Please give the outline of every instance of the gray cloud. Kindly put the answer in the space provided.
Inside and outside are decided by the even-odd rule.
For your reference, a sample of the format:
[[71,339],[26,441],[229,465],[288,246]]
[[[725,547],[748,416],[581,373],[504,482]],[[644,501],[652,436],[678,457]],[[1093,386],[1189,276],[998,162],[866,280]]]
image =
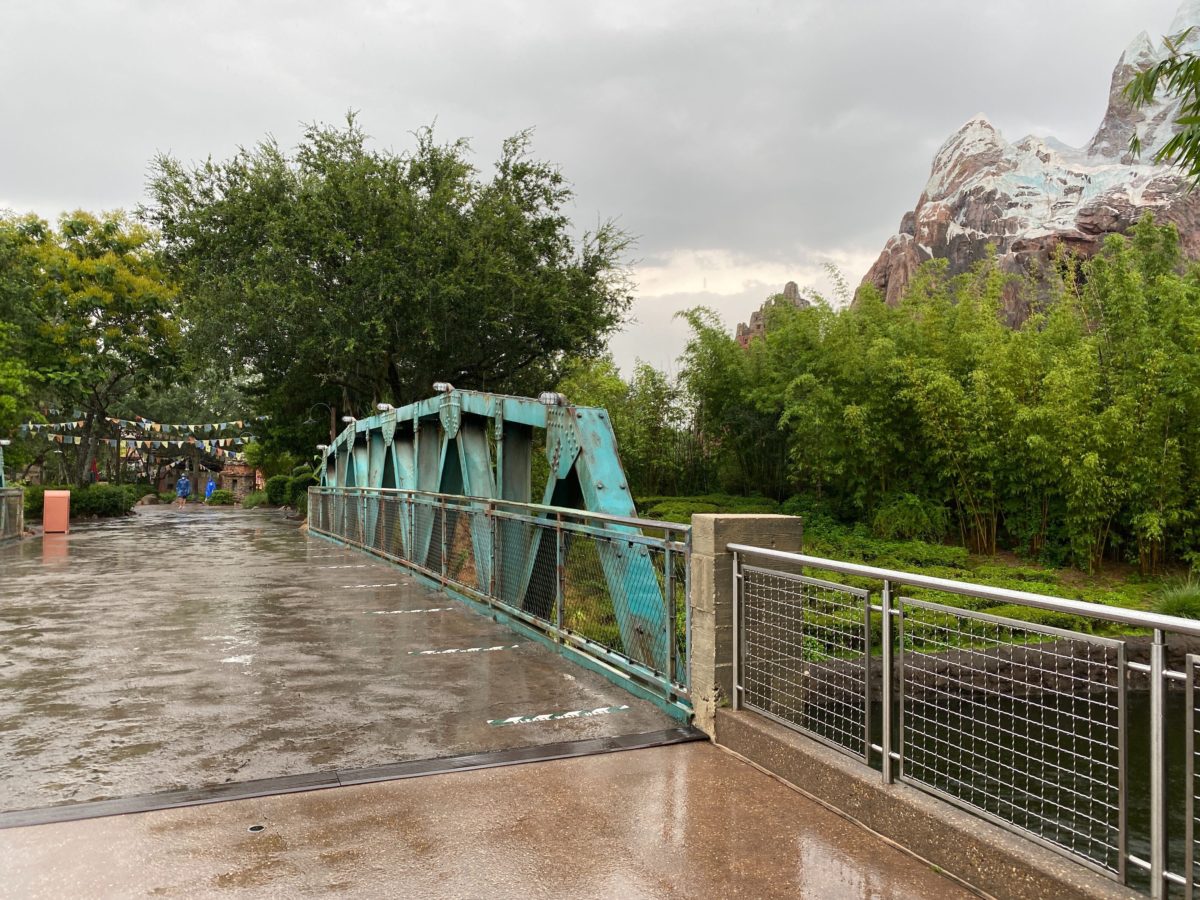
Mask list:
[[[340,119],[348,108],[360,109],[363,126],[386,146],[405,147],[411,130],[436,119],[442,137],[471,136],[481,166],[491,161],[503,136],[534,125],[536,152],[559,163],[579,189],[575,215],[582,225],[613,215],[638,236],[644,271],[691,250],[723,251],[752,266],[813,269],[824,259],[856,260],[876,251],[920,193],[935,148],[968,117],[982,110],[1010,139],[1037,130],[1082,144],[1100,120],[1115,59],[1137,31],[1165,32],[1176,0],[973,3],[818,0],[775,3],[405,3],[227,2],[168,4],[146,0],[47,1],[0,8],[0,122],[0,205],[53,215],[64,208],[133,207],[142,197],[147,161],[160,150],[188,159],[221,156],[270,132],[290,144],[303,121]],[[700,282],[664,290],[655,310],[703,293]]]

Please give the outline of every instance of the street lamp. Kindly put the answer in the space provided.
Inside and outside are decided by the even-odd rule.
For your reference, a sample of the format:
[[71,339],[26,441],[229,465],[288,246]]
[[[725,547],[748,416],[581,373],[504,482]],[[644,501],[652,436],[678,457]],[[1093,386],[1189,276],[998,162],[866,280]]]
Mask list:
[[312,411],[318,407],[322,407],[329,412],[330,420],[330,442],[334,441],[336,437],[335,412],[334,408],[327,404],[322,402],[318,402],[309,407],[308,411],[309,417],[304,424],[314,424],[316,420],[311,417]]
[[386,403],[381,402],[376,404],[376,409],[380,412],[385,412],[390,411],[396,409],[393,405]]

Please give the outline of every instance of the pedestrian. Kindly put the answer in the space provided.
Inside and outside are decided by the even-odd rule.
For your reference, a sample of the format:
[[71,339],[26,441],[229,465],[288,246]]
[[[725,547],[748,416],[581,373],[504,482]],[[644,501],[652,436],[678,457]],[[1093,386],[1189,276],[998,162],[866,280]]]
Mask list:
[[212,495],[216,489],[216,481],[210,476],[207,483],[205,493],[205,501],[207,502],[211,500]]
[[181,508],[185,506],[191,491],[190,482],[185,472],[179,479],[176,484],[177,503]]

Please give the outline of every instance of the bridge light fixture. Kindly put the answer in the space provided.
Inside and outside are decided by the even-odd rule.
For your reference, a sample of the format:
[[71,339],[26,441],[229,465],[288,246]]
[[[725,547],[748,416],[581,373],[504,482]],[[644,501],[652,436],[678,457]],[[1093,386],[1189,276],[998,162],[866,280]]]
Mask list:
[[395,409],[393,405],[386,403],[381,402],[376,404],[376,409],[381,412],[389,411]]
[[355,417],[350,415],[346,415],[341,417],[341,422],[348,424],[352,423],[356,421]]
[[8,439],[0,439],[0,447],[5,447],[10,445],[11,441]]
[[538,398],[539,402],[548,407],[560,406],[564,406],[568,405],[568,400],[563,394],[555,392],[542,392]]
[[323,452],[328,450],[328,445],[324,444],[316,444],[316,449]]
[[440,393],[449,393],[454,391],[454,387],[451,383],[439,381],[433,384],[433,391]]

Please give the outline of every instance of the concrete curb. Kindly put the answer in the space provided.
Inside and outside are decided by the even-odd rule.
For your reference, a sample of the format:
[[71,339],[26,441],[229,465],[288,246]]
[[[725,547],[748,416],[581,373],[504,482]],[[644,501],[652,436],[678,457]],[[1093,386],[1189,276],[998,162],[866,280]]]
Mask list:
[[1042,847],[904,784],[884,785],[876,771],[816,742],[753,713],[718,709],[715,718],[716,742],[791,784],[803,792],[981,892],[999,898],[1018,900],[1069,899],[1130,900],[1144,896]]

